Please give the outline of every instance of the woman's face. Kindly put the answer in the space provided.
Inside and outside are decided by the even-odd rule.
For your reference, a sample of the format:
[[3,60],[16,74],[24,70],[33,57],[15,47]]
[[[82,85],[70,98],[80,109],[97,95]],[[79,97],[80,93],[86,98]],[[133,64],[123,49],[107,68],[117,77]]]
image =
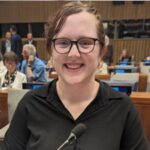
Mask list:
[[4,62],[7,69],[10,74],[14,73],[16,70],[16,62],[12,61],[6,61]]
[[[98,40],[97,42],[96,40],[94,49],[92,52],[85,54],[79,52],[76,45],[74,43],[69,53],[65,54],[60,54],[56,52],[53,46],[52,47],[52,59],[53,65],[59,76],[59,81],[62,81],[68,84],[76,84],[86,82],[88,82],[92,80],[95,81],[95,72],[99,64],[101,59],[100,54],[100,50],[101,50]],[[94,15],[91,14],[86,12],[81,12],[81,13],[70,15],[67,19],[59,33],[54,37],[55,39],[60,38],[66,38],[75,41],[79,40],[79,39],[88,37],[89,38],[94,38],[98,39],[97,30],[97,21]]]

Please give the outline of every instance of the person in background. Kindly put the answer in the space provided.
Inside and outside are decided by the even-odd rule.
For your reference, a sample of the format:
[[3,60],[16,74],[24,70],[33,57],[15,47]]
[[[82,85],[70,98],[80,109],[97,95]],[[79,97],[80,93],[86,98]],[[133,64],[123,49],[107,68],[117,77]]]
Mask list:
[[[4,66],[2,53],[0,51],[0,75],[7,70],[5,66]],[[0,80],[1,82],[1,78]]]
[[[76,150],[149,150],[149,146],[142,128],[139,116],[130,98],[126,95],[114,90],[104,82],[95,79],[95,73],[102,59],[104,51],[104,32],[101,18],[97,11],[94,7],[78,2],[72,2],[64,5],[56,14],[50,23],[47,40],[47,49],[51,56],[52,57],[53,65],[58,75],[58,78],[36,90],[32,90],[26,94],[20,102],[17,108],[5,137],[4,141],[0,144],[0,148],[3,150],[65,150],[69,149]],[[71,134],[71,140],[66,140],[70,136]],[[78,126],[81,122],[83,126]],[[72,137],[72,132],[74,133]]]
[[148,56],[147,55],[146,60],[150,60],[150,56]]
[[34,45],[30,44],[25,44],[23,47],[22,54],[24,59],[22,63],[21,72],[25,74],[26,74],[28,81],[42,82],[46,82],[46,70],[45,65],[40,59],[36,57],[36,49]]
[[105,37],[105,43],[106,53],[103,59],[105,63],[109,66],[113,63],[113,47],[111,43],[110,45],[110,40],[108,36],[106,34]]
[[119,62],[132,62],[133,60],[132,61],[132,56],[129,55],[127,49],[123,49],[121,55],[120,53]]
[[12,47],[12,40],[11,33],[10,32],[6,32],[5,35],[5,39],[3,40],[1,46],[2,44],[1,51],[4,56],[5,52],[7,52],[11,51]]
[[33,37],[32,33],[28,33],[27,36],[27,40],[23,43],[26,44],[31,44],[35,46],[37,49],[37,43],[33,38]]
[[22,89],[22,83],[28,82],[27,81],[26,76],[22,73],[18,71],[17,72],[17,67],[18,59],[16,54],[15,53],[11,51],[12,52],[6,52],[4,55],[3,62],[4,60],[4,65],[6,66],[7,70],[6,70],[1,74],[0,75],[2,88],[13,88]]
[[18,57],[19,58],[19,62],[22,61],[22,54],[21,56],[22,48],[22,41],[21,36],[17,33],[17,29],[15,25],[11,25],[10,27],[10,31],[12,35],[12,48],[11,46],[12,50],[13,51],[14,51]]

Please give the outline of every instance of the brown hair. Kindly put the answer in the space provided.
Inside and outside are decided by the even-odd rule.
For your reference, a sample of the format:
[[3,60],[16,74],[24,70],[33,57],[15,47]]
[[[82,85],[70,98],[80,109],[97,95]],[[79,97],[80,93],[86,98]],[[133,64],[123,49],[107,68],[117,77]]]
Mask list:
[[96,8],[90,5],[81,3],[82,2],[71,2],[66,4],[59,10],[58,11],[54,17],[50,22],[49,20],[49,26],[47,36],[47,50],[51,57],[52,52],[51,49],[52,43],[52,39],[53,39],[55,35],[57,35],[62,28],[68,16],[72,15],[73,14],[79,13],[83,11],[85,11],[91,14],[95,15],[96,18],[98,23],[97,24],[97,30],[98,38],[102,48],[103,48],[104,44],[104,31],[102,22],[101,18],[96,9]]
[[18,61],[18,57],[17,56],[14,52],[10,51],[12,52],[6,52],[4,55],[3,59],[4,65],[6,61],[7,62],[11,61],[16,63],[17,65]]

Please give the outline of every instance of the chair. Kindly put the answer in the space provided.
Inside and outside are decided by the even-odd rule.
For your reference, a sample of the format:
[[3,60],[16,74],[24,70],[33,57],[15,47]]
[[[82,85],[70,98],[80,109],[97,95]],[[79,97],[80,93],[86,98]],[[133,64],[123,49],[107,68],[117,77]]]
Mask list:
[[131,81],[129,80],[135,81],[139,81],[139,73],[115,73],[117,74],[113,74],[111,77],[111,80],[115,80],[124,81]]
[[124,73],[120,74],[118,73],[116,74],[115,74],[111,76],[111,80],[124,81],[129,81],[127,82],[132,81],[137,82],[138,86],[137,90],[141,92],[142,92],[146,91],[147,83],[147,78],[148,78],[146,74],[132,73]]
[[[24,90],[12,89],[8,89],[8,122],[10,122],[12,118],[17,106],[19,102],[25,94],[26,93],[30,90]],[[9,123],[1,129],[0,130],[0,140],[1,140],[3,139],[6,132],[9,127]]]
[[142,73],[149,74],[150,72],[150,66],[147,66],[142,63],[144,62],[140,63],[140,72]]
[[130,82],[130,81],[135,83],[133,87],[132,88],[133,90],[137,90],[138,89],[139,77],[139,73],[115,73],[117,74],[113,74],[111,77],[112,82],[113,81],[124,82]]

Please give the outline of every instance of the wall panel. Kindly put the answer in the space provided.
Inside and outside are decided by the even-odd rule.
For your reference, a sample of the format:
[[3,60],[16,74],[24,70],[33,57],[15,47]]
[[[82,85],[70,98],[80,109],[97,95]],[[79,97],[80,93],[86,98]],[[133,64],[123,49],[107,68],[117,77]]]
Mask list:
[[119,39],[117,40],[111,40],[113,46],[114,54],[114,61],[115,63],[118,62],[119,58],[119,56],[122,50],[125,48],[127,49],[130,55],[134,55],[135,62],[137,62],[137,63],[143,59],[148,56],[150,56],[150,39]]
[[[143,59],[148,56],[150,56],[150,39],[118,39],[116,40],[111,40],[112,46],[113,44],[113,48],[114,56],[113,54],[114,63],[117,63],[119,59],[119,55],[120,55],[122,50],[125,48],[128,50],[129,54],[134,55],[135,61],[136,63],[137,61],[137,63]],[[46,40],[43,38],[35,38],[35,39],[37,42],[37,50],[40,58],[45,59],[49,58],[48,57],[48,55],[46,51]],[[0,48],[1,46],[1,39],[0,41]],[[24,38],[23,41],[25,40]]]
[[[6,23],[35,22],[43,22],[47,21],[48,16],[52,16],[60,6],[67,2],[61,1],[0,1],[0,23]],[[144,4],[136,5],[131,3],[133,2],[129,1],[125,1],[125,4],[123,5],[116,6],[111,3],[113,2],[107,1],[98,1],[94,2],[88,1],[88,3],[93,3],[101,13],[104,20],[112,20],[117,19],[115,20],[126,19],[139,19],[150,18],[150,2],[145,0]]]

